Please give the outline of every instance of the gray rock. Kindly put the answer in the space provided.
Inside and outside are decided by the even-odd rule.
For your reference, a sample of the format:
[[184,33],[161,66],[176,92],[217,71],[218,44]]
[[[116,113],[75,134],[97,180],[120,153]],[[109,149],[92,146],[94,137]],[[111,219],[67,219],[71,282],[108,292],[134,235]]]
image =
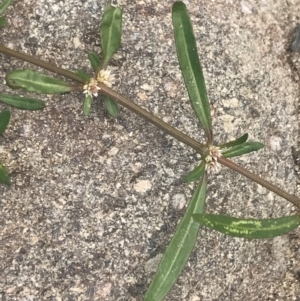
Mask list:
[[[195,184],[180,184],[182,177],[198,164],[198,160],[193,151],[122,107],[119,119],[110,118],[100,100],[94,100],[91,114],[85,118],[82,113],[83,93],[41,96],[48,106],[41,112],[29,112],[12,109],[12,120],[1,146],[0,159],[9,170],[13,183],[11,187],[0,186],[0,223],[1,227],[0,248],[0,290],[3,300],[91,300],[128,301],[141,300],[154,274],[153,265],[164,251],[184,211],[177,208],[182,204],[174,201],[180,195],[191,197]],[[240,1],[186,1],[193,24],[210,99],[214,114],[213,119],[215,142],[222,143],[248,132],[251,140],[263,142],[267,146],[262,151],[234,160],[291,193],[296,191],[296,179],[293,169],[292,146],[297,146],[298,132],[297,110],[299,94],[299,81],[297,70],[290,68],[297,59],[288,55],[289,36],[299,17],[299,2],[295,1],[289,6],[286,1],[250,1],[256,11],[250,14],[243,13]],[[286,236],[275,239],[250,241],[225,236],[207,229],[202,229],[194,251],[180,278],[165,300],[204,301],[277,300],[299,300],[299,229]],[[157,2],[124,0],[119,2],[124,9],[124,30],[121,47],[113,62],[118,81],[114,89],[196,139],[203,141],[203,133],[191,108],[179,69],[174,44],[171,17],[171,1]],[[87,57],[87,51],[101,52],[99,36],[99,23],[107,1],[79,1],[30,0],[14,1],[6,14],[9,26],[2,30],[2,43],[11,48],[33,55],[67,69],[91,71]],[[232,171],[222,168],[221,173],[211,176],[206,211],[246,217],[274,217],[287,215],[296,210],[290,204]],[[3,84],[6,71],[32,66],[2,54],[1,91],[11,91]]]

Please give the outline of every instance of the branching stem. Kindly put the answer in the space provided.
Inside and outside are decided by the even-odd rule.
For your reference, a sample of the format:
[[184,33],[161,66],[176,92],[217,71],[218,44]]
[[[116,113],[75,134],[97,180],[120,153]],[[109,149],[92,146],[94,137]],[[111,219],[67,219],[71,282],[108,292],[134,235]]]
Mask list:
[[[200,143],[176,129],[123,96],[103,84],[100,83],[101,93],[109,97],[128,109],[140,116],[178,140],[191,147],[202,155],[206,152],[206,145]],[[230,168],[261,185],[292,203],[300,210],[300,199],[287,193],[281,189],[258,176],[252,173],[246,169],[223,157],[218,158],[219,163]],[[54,66],[46,62],[25,54],[15,51],[0,44],[0,52],[8,55],[28,62],[45,69],[81,83],[85,82],[75,73],[56,66]]]

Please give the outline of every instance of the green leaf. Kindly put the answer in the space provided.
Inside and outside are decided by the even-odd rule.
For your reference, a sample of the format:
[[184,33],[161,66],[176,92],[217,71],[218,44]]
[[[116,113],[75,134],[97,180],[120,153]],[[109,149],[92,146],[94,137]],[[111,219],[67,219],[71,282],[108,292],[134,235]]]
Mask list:
[[5,0],[1,3],[0,8],[0,14],[4,13],[7,8],[10,4],[12,0]]
[[118,116],[118,112],[119,112],[117,103],[116,103],[111,99],[109,97],[105,96],[104,99],[105,105],[110,115],[115,118]]
[[2,165],[0,162],[0,182],[5,184],[10,185],[10,178],[6,170]]
[[172,13],[174,32],[177,54],[180,66],[192,106],[199,120],[205,131],[210,143],[212,142],[212,128],[209,102],[203,74],[198,55],[197,48],[192,26],[190,20],[185,4],[179,1],[174,3]]
[[7,109],[5,109],[1,111],[0,116],[0,135],[4,132],[9,123],[10,118],[11,114],[9,110]]
[[4,27],[6,25],[6,21],[5,18],[1,17],[0,18],[0,27]]
[[194,219],[202,225],[206,226],[213,229],[231,236],[248,238],[253,239],[269,238],[282,235],[287,233],[298,227],[300,224],[300,215],[296,215],[272,219],[241,219],[223,215],[205,214],[194,214]]
[[223,152],[222,151],[222,156],[226,158],[229,158],[238,156],[262,149],[264,146],[264,144],[257,142],[246,142],[239,145],[233,147]]
[[87,95],[84,101],[83,112],[86,117],[90,112],[92,100],[92,97],[89,95]]
[[248,134],[247,133],[242,136],[232,141],[222,144],[217,147],[221,148],[227,148],[239,145],[247,141],[248,137]]
[[101,69],[105,69],[108,63],[114,54],[115,54],[119,47],[121,42],[122,26],[122,9],[111,5],[106,8],[100,26],[100,34],[103,53],[103,59],[101,63]]
[[81,70],[77,70],[76,72],[80,78],[86,82],[89,82],[90,78],[85,72]]
[[89,52],[88,55],[88,57],[92,66],[92,68],[95,70],[93,71],[97,71],[99,67],[101,62],[99,56],[95,53],[93,52]]
[[54,78],[45,75],[39,72],[28,69],[22,70],[16,70],[12,71],[6,75],[6,81],[7,85],[13,89],[23,88],[27,91],[32,92],[43,94],[48,94],[63,93],[71,91],[75,89],[69,84]]
[[9,105],[20,109],[29,110],[39,110],[44,108],[45,106],[44,102],[40,100],[26,97],[22,97],[13,95],[4,94],[0,94],[0,101],[1,101]]
[[204,173],[206,165],[206,163],[205,161],[201,161],[200,165],[195,168],[195,169],[188,173],[188,175],[184,178],[184,182],[192,182],[201,178]]
[[167,294],[180,275],[181,272],[193,249],[196,241],[200,225],[194,221],[192,215],[196,213],[203,214],[205,202],[207,183],[207,178],[205,174],[193,195],[184,215],[159,265],[158,270],[144,298],[144,301],[161,301]]

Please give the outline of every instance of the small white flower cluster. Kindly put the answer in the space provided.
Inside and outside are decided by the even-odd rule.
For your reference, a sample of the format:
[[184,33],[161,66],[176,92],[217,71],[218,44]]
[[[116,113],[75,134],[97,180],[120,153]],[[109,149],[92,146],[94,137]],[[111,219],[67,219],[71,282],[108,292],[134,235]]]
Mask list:
[[114,84],[115,79],[114,75],[112,75],[110,70],[100,70],[98,74],[96,80],[95,78],[91,78],[89,82],[85,85],[83,87],[84,91],[83,93],[91,97],[93,96],[97,97],[98,96],[98,92],[101,88],[97,85],[100,83],[102,83],[108,86],[108,87],[112,87],[112,84]]
[[111,88],[113,83],[114,85],[115,79],[114,75],[112,75],[110,70],[100,70],[100,71],[97,76],[97,81],[100,83],[102,83]]
[[84,91],[83,93],[87,95],[88,96],[92,96],[90,97],[94,96],[96,97],[98,96],[98,92],[100,89],[100,87],[98,87],[98,81],[93,78],[91,78],[89,82],[83,87]]
[[206,170],[210,173],[215,173],[219,171],[220,169],[220,165],[217,160],[221,155],[220,149],[219,148],[214,146],[210,146],[209,149],[209,155],[205,158],[206,164]]

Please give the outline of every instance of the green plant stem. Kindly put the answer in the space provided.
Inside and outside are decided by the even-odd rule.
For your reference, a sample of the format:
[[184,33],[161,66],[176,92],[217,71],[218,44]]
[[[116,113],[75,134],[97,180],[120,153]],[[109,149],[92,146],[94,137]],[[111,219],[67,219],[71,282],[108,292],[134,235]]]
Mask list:
[[[193,148],[202,155],[206,152],[206,145],[200,143],[186,135],[181,132],[147,111],[134,103],[128,99],[117,93],[103,84],[100,85],[101,93],[115,100],[121,105],[122,105],[138,115],[144,118],[153,124],[166,132],[178,140]],[[62,75],[70,79],[72,79],[81,83],[84,83],[83,79],[81,79],[78,75],[74,73],[56,66],[54,66],[44,61],[34,58],[33,57],[10,49],[0,44],[0,52],[15,57],[33,64],[55,73]]]
[[[185,144],[191,147],[202,155],[206,152],[206,146],[200,143],[181,132],[169,125],[123,96],[119,94],[105,85],[101,83],[101,93],[116,101],[116,102],[142,117],[154,125]],[[252,180],[261,185],[292,203],[300,210],[300,199],[291,195],[272,184],[233,162],[223,157],[218,158],[219,163],[224,165],[247,177]],[[28,62],[45,69],[81,83],[85,83],[78,75],[74,73],[56,66],[54,66],[46,62],[18,52],[10,49],[0,44],[0,52]]]

